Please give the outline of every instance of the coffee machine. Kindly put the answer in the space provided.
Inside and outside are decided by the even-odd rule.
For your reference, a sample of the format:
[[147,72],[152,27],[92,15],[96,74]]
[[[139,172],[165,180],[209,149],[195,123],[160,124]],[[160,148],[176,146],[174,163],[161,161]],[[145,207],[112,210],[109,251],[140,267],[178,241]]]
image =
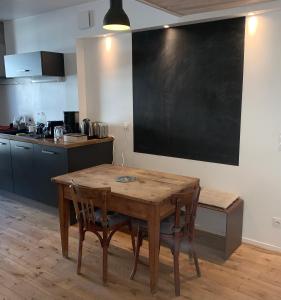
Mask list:
[[64,114],[64,121],[65,129],[67,133],[78,133],[80,132],[79,119],[79,112],[75,111],[65,111]]
[[86,119],[88,118],[84,119],[83,120],[81,123],[81,133],[87,135],[88,137],[92,137],[94,136],[92,123],[91,123],[90,119]]

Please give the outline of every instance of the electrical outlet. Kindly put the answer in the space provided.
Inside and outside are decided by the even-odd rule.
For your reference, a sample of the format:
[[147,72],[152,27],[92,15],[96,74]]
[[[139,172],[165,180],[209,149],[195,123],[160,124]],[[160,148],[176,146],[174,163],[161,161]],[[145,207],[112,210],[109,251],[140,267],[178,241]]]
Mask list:
[[272,223],[274,227],[279,228],[281,228],[281,218],[273,217],[272,219]]
[[128,122],[124,122],[123,125],[124,132],[125,131],[129,131],[129,123]]

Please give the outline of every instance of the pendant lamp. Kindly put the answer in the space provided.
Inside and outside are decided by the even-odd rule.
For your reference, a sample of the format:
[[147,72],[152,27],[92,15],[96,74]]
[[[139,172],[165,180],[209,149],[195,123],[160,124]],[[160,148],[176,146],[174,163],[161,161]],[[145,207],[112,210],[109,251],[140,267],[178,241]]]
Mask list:
[[103,28],[107,30],[114,31],[123,31],[130,30],[130,22],[128,17],[123,9],[122,0],[110,0],[110,8],[104,18],[103,24]]

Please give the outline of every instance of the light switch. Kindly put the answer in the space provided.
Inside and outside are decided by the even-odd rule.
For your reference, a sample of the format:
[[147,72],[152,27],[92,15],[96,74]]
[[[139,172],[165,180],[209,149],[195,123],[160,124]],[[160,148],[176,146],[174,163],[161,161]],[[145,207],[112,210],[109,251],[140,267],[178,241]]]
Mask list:
[[272,219],[272,223],[275,228],[281,228],[281,218],[273,217]]
[[80,30],[88,29],[93,26],[93,11],[82,11],[84,12],[80,12],[78,16],[78,26]]

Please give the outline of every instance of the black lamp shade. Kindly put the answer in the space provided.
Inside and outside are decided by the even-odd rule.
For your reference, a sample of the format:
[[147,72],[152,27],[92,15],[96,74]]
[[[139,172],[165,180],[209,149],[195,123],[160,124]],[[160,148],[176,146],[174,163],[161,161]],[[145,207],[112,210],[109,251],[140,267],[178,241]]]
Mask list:
[[107,30],[118,31],[122,31],[129,30],[130,28],[130,22],[128,17],[123,9],[122,2],[122,0],[110,0],[110,8],[106,15],[105,15],[103,23],[103,28]]

